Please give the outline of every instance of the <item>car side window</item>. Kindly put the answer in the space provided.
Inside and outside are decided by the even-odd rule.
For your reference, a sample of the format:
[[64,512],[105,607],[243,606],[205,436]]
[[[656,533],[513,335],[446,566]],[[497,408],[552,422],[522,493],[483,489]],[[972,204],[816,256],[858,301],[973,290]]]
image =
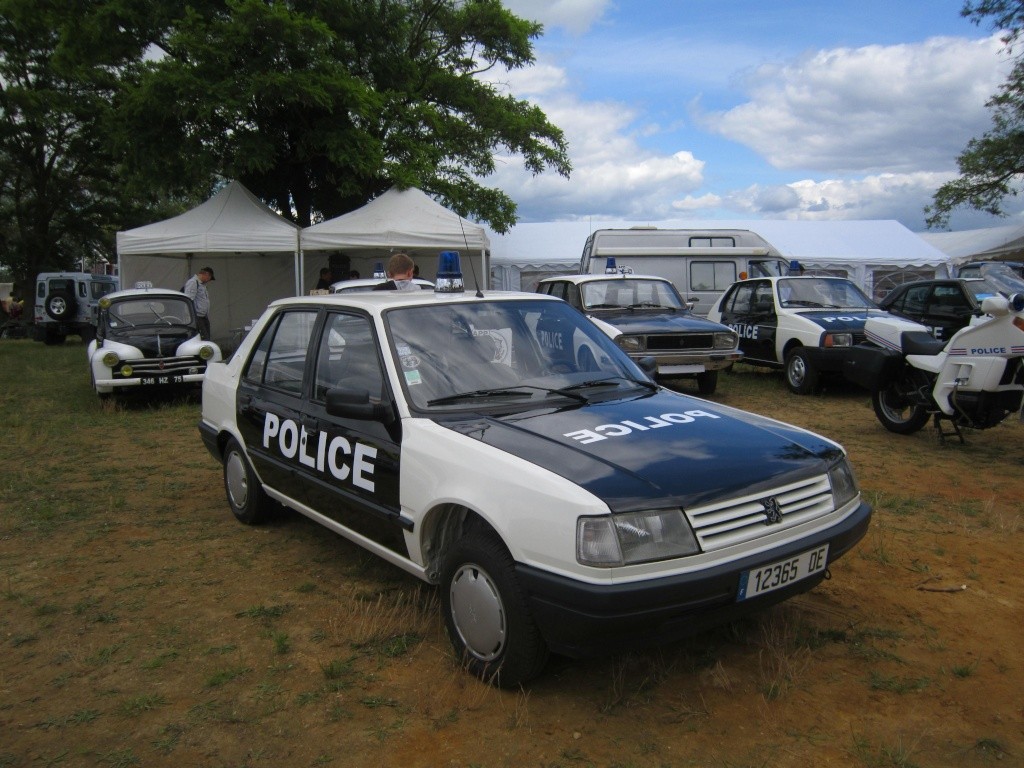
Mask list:
[[347,389],[366,390],[373,402],[379,402],[382,398],[384,378],[376,342],[369,319],[364,316],[334,313],[328,316],[320,341],[315,378],[314,399],[324,400],[328,389],[339,387]]
[[246,380],[298,395],[302,392],[303,373],[310,340],[317,317],[316,310],[283,312],[264,335],[250,360],[244,375]]
[[731,304],[730,311],[740,314],[750,314],[752,311],[754,290],[755,286],[752,284],[745,283],[738,286],[734,292]]
[[936,285],[929,310],[932,313],[947,314],[960,310],[968,308],[968,303],[958,285]]
[[921,285],[908,288],[899,304],[898,309],[908,314],[919,315],[924,314],[926,309],[931,291],[931,285]]

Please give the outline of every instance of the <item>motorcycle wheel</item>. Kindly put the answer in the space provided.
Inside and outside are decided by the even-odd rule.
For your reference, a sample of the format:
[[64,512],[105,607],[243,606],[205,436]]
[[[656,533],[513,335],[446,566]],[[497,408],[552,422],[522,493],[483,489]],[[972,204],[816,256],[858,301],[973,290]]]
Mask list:
[[918,431],[927,424],[930,414],[924,406],[909,402],[894,382],[884,389],[872,393],[872,403],[877,418],[886,429],[894,433],[907,435]]

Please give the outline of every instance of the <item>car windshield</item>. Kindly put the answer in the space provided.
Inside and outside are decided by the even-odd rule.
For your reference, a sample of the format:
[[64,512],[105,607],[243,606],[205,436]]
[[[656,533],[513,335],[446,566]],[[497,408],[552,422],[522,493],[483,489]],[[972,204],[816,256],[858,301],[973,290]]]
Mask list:
[[114,301],[106,311],[106,324],[112,330],[160,327],[185,326],[194,324],[192,305],[185,297],[167,296],[152,297],[144,296]]
[[417,408],[504,406],[555,399],[585,402],[595,398],[623,395],[623,390],[650,390],[655,386],[622,351],[582,315],[564,302],[528,300],[443,304],[392,309],[385,314],[391,346],[409,402]]
[[636,308],[661,308],[683,310],[685,306],[671,283],[660,280],[628,279],[612,279],[583,282],[580,287],[583,307],[588,310]]
[[857,286],[845,279],[827,278],[794,278],[778,280],[777,287],[780,305],[785,308],[789,308],[868,309],[876,306]]

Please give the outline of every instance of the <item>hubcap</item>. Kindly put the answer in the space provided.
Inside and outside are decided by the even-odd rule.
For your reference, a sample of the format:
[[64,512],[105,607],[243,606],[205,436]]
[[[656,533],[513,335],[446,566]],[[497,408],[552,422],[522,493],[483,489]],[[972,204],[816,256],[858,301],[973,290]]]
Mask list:
[[248,491],[247,474],[243,459],[238,452],[232,451],[228,455],[225,465],[225,476],[227,491],[233,505],[236,509],[243,509],[246,504]]
[[806,367],[803,359],[797,355],[790,359],[789,370],[790,382],[796,386],[798,386],[803,383],[806,375]]
[[487,574],[478,565],[464,564],[456,572],[450,584],[451,616],[458,635],[469,653],[481,661],[490,661],[498,657],[503,649],[507,631],[505,611],[498,590]]
[[56,298],[51,301],[51,311],[57,314],[63,313],[66,308],[66,304],[62,298]]

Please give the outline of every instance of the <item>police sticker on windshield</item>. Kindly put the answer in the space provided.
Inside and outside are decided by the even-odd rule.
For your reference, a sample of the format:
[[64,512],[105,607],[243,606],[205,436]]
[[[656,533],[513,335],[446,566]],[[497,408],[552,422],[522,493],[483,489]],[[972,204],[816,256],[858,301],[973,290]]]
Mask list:
[[421,384],[422,382],[422,378],[418,370],[406,370],[403,371],[406,383],[411,386]]

